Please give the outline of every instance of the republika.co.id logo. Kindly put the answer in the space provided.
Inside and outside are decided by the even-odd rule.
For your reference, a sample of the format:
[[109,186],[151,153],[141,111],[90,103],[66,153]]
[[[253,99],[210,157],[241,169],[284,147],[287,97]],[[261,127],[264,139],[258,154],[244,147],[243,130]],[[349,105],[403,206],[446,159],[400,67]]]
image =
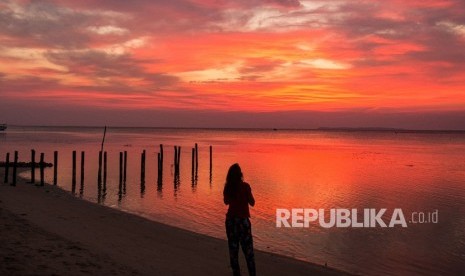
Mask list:
[[386,213],[387,208],[376,209],[374,208],[367,208],[360,210],[355,208],[349,209],[338,208],[327,211],[324,209],[298,208],[288,209],[277,208],[276,211],[276,227],[297,228],[308,228],[311,223],[315,223],[324,228],[330,228],[334,227],[343,228],[351,227],[355,228],[396,227],[408,227],[408,224],[419,224],[438,223],[439,219],[439,212],[436,210],[425,212],[412,212],[408,221],[406,219],[404,213],[401,208],[394,208],[390,216]]

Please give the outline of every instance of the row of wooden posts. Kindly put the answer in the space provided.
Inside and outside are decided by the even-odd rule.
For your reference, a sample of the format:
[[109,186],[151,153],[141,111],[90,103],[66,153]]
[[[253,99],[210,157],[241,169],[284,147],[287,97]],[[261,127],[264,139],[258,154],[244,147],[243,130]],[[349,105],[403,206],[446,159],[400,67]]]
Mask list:
[[[106,192],[107,172],[107,152],[99,151],[98,186],[99,194],[101,191]],[[126,188],[127,164],[127,151],[119,152],[119,193],[125,193]],[[36,163],[35,158],[36,154],[35,150],[31,150],[31,178],[30,183],[35,183],[35,174],[36,164],[40,169],[40,185],[44,186],[44,170],[47,164],[44,160],[45,156],[43,152],[40,155],[40,162]],[[174,146],[174,174],[175,182],[179,182],[181,153],[181,146]],[[162,185],[163,172],[164,154],[163,145],[160,143],[160,150],[157,155],[158,171],[158,177],[157,184]],[[192,177],[193,181],[197,179],[198,167],[198,146],[197,142],[192,149]],[[72,151],[72,192],[75,193],[77,178],[76,179],[77,158],[77,151]],[[141,152],[141,191],[145,191],[145,175],[146,151]],[[11,185],[16,186],[17,178],[18,156],[18,151],[14,151],[14,159],[12,163],[13,171],[13,175]],[[81,168],[80,175],[81,193],[84,183],[85,152],[81,150]],[[53,185],[57,185],[58,161],[58,151],[54,151],[54,161],[53,166],[54,170]],[[4,183],[8,183],[10,162],[10,155],[9,151],[6,155]],[[209,147],[210,159],[210,181],[212,172],[212,157],[213,153],[212,146]]]
[[[36,153],[35,150],[31,150],[31,160],[30,164],[31,168],[31,178],[30,183],[35,183],[35,169],[37,164],[40,172],[40,186],[44,186],[45,182],[44,178],[45,172],[44,174],[45,167],[49,165],[45,161],[45,154],[40,152],[40,159],[39,163],[36,163],[35,158]],[[10,162],[10,152],[6,153],[5,168],[4,179],[4,183],[8,183],[9,175],[9,168],[11,164],[13,170],[12,175],[13,173],[12,179],[11,186],[16,186],[17,180],[18,156],[18,151],[14,151],[14,157],[13,162]],[[53,184],[56,185],[57,183],[57,178],[58,156],[58,152],[54,150],[54,177]]]

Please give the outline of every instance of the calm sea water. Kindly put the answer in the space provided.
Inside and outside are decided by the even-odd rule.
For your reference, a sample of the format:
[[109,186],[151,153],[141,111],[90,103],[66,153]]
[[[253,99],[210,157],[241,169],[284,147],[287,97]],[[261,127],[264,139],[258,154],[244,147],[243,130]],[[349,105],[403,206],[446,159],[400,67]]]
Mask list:
[[[227,170],[231,164],[238,162],[242,167],[246,181],[251,184],[257,203],[251,211],[255,246],[260,249],[338,268],[349,272],[367,275],[456,275],[464,272],[465,264],[465,133],[418,133],[310,131],[154,129],[148,128],[108,128],[104,149],[109,153],[107,193],[104,197],[98,197],[97,180],[98,154],[103,132],[102,128],[64,127],[11,127],[0,135],[0,158],[4,160],[6,152],[19,151],[20,161],[30,160],[30,149],[45,153],[46,161],[53,162],[53,150],[59,150],[58,186],[71,192],[71,158],[73,149],[78,151],[78,175],[76,196],[128,212],[139,214],[150,219],[216,237],[225,239],[224,219],[227,208],[222,201],[222,191]],[[309,228],[275,228],[276,208],[323,208],[327,210],[334,208],[387,208],[391,211],[395,208],[402,208],[408,222],[413,211],[430,212],[438,210],[440,221],[436,224],[408,224],[408,228],[323,228],[314,222]],[[119,151],[128,151],[128,165],[126,191],[119,197]],[[199,167],[197,180],[193,181],[191,171],[191,151],[196,142],[199,147]],[[162,184],[157,183],[157,155],[160,143],[164,145],[164,163]],[[174,145],[181,146],[180,182],[174,181]],[[145,189],[141,191],[140,170],[140,153],[147,150]],[[86,151],[84,186],[80,186],[80,151]],[[213,145],[213,165],[211,173],[209,166],[209,145]],[[52,183],[53,169],[46,169],[46,180]],[[29,178],[30,172],[24,172],[22,176]]]

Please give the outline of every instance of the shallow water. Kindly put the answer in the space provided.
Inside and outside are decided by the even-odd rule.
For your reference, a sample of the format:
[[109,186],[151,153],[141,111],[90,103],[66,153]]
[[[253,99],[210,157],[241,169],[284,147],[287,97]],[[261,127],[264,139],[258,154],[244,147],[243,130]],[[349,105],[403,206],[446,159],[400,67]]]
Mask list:
[[[434,275],[459,274],[465,266],[465,133],[424,133],[308,131],[158,129],[146,128],[111,128],[107,131],[105,149],[108,153],[108,178],[106,195],[99,197],[97,185],[98,154],[103,132],[102,128],[50,127],[11,127],[4,133],[0,133],[0,157],[3,161],[6,152],[19,151],[20,161],[29,161],[31,148],[37,151],[37,161],[40,152],[44,152],[48,162],[53,162],[53,150],[59,151],[58,185],[71,192],[71,158],[73,149],[77,151],[78,161],[76,196],[172,225],[220,238],[225,238],[224,227],[225,206],[222,201],[222,190],[228,167],[235,162],[240,163],[246,180],[251,184],[257,204],[251,210],[255,247],[317,263],[324,264],[351,272],[369,275],[399,275],[411,274]],[[323,228],[313,222],[309,228],[276,228],[275,216],[277,208],[323,208],[328,211],[332,208],[362,209],[367,208],[386,208],[392,213],[393,208],[401,208],[408,222],[413,211],[431,212],[438,209],[439,220],[437,224],[410,224],[405,228]],[[118,195],[119,183],[119,151],[128,151],[128,166],[126,188],[122,195]],[[197,181],[193,181],[191,170],[191,151],[196,142],[199,147],[199,165]],[[174,145],[182,146],[179,183],[174,181]],[[164,162],[162,183],[157,183],[157,155],[160,143],[164,145]],[[147,152],[145,189],[141,192],[140,169],[140,155],[144,148]],[[80,176],[80,151],[85,151],[85,178],[82,187]],[[211,175],[209,165],[209,145],[213,145],[213,163]],[[53,169],[46,169],[46,180],[51,183],[53,178]],[[29,179],[29,171],[22,174]]]

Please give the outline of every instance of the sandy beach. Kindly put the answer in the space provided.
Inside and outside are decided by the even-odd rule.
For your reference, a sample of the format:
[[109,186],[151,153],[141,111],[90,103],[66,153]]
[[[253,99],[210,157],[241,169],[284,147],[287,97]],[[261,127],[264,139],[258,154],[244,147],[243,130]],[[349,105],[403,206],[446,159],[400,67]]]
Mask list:
[[[18,179],[18,185],[14,187],[1,183],[0,188],[0,214],[2,222],[0,229],[0,256],[1,260],[0,275],[79,275],[83,274],[104,275],[231,275],[226,241],[151,221],[141,217],[79,199],[56,187],[49,185],[38,187],[27,183],[22,179]],[[257,272],[262,275],[347,275],[343,272],[271,253],[256,251]],[[246,266],[241,255],[241,268],[246,276]],[[3,168],[0,174],[3,181]]]

